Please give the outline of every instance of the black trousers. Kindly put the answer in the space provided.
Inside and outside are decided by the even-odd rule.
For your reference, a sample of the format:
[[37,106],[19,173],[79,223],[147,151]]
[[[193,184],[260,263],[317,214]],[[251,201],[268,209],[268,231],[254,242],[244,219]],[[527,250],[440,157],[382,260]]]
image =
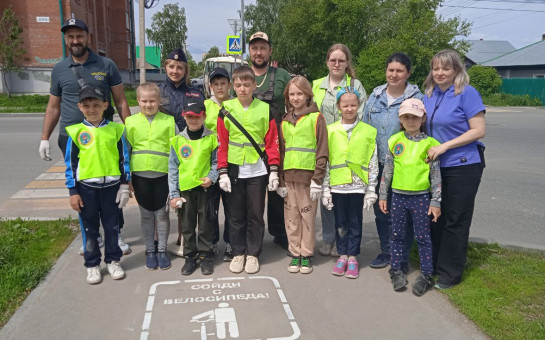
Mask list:
[[219,243],[220,235],[219,214],[219,210],[220,198],[223,203],[224,211],[224,222],[223,241],[226,243],[230,243],[229,230],[229,210],[226,205],[227,193],[219,188],[219,184],[217,183],[209,188],[207,192],[209,195],[209,200],[207,206],[207,216],[214,230],[213,244]]
[[285,226],[284,215],[284,199],[275,192],[277,191],[267,191],[268,198],[267,203],[267,217],[268,231],[270,235],[277,237],[281,237],[287,239]]
[[166,174],[163,176],[155,178],[142,177],[134,174],[132,176],[132,182],[138,204],[148,211],[156,211],[162,208],[165,208],[169,192],[168,185],[168,175]]
[[466,166],[446,167],[441,168],[442,186],[442,201],[441,206],[442,214],[437,223],[432,226],[431,230],[434,266],[436,272],[439,276],[438,283],[446,285],[455,285],[460,283],[466,262],[469,234],[473,214],[476,195],[479,187],[483,171],[481,164],[471,164]]
[[191,257],[198,253],[202,255],[211,254],[212,242],[214,231],[212,226],[206,216],[206,210],[208,195],[201,186],[192,189],[180,192],[180,196],[186,200],[178,211],[181,220],[183,240],[184,253]]
[[264,215],[266,187],[268,183],[268,176],[264,175],[257,177],[231,180],[231,193],[228,194],[226,202],[229,213],[229,233],[234,256],[247,254],[245,255],[259,256],[261,252],[262,248],[264,233]]

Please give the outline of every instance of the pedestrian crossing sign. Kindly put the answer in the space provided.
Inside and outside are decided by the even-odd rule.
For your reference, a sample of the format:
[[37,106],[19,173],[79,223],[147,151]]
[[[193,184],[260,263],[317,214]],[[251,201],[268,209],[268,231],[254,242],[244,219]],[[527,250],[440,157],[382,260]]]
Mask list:
[[227,54],[242,54],[242,45],[240,36],[227,36],[227,49],[226,47]]

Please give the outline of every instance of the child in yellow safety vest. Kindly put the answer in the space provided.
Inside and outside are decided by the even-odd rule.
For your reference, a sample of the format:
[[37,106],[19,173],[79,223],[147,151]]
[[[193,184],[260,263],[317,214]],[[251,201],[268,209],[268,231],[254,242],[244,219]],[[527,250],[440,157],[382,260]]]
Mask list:
[[357,110],[362,99],[360,94],[355,88],[348,86],[340,89],[337,95],[337,105],[341,113],[341,119],[328,126],[328,141],[330,154],[328,169],[325,181],[322,202],[327,209],[334,209],[336,232],[337,251],[340,256],[332,270],[332,274],[354,279],[359,276],[359,264],[356,257],[360,254],[360,247],[362,235],[362,208],[370,210],[377,198],[375,190],[378,179],[378,166],[376,146],[376,129],[358,119]]
[[289,81],[284,92],[287,111],[284,115],[279,134],[279,143],[282,168],[279,174],[280,183],[277,192],[284,200],[284,211],[285,225],[289,248],[292,258],[287,270],[292,273],[300,272],[306,274],[312,272],[312,265],[310,259],[314,254],[315,242],[315,220],[318,201],[322,191],[322,184],[328,158],[327,128],[325,120],[313,99],[313,93],[309,81],[300,75]]
[[206,117],[204,102],[197,98],[189,98],[182,112],[188,126],[181,133],[171,139],[171,145],[169,161],[169,172],[168,179],[170,195],[170,204],[172,208],[178,208],[178,212],[182,226],[184,256],[186,256],[185,263],[181,270],[182,275],[191,275],[200,264],[202,275],[211,275],[214,270],[213,264],[215,256],[213,249],[213,240],[214,230],[207,215],[208,197],[207,190],[218,180],[217,163],[217,136],[203,125]]
[[[176,128],[174,117],[158,111],[161,100],[160,89],[155,83],[143,83],[136,88],[137,100],[141,111],[127,118],[125,122],[127,138],[132,147],[130,161],[132,176],[131,185],[140,208],[141,218],[141,227],[145,242],[146,269],[151,270],[161,269],[165,270],[171,267],[170,259],[167,254],[167,241],[170,229],[170,221],[168,211],[165,206],[168,196],[168,164],[170,145],[170,138],[174,137]],[[157,254],[154,241],[157,234]]]
[[387,191],[391,184],[392,190],[392,204],[391,209],[392,219],[391,250],[391,261],[390,276],[394,291],[401,291],[408,283],[405,273],[401,269],[401,263],[403,256],[404,241],[407,227],[407,221],[410,217],[413,224],[414,234],[418,245],[420,260],[421,274],[416,280],[412,288],[413,293],[418,296],[422,295],[433,286],[432,245],[430,231],[430,215],[433,215],[433,221],[436,222],[441,213],[440,205],[441,201],[441,178],[439,160],[430,162],[427,155],[428,149],[441,143],[425,134],[426,111],[423,103],[420,99],[412,98],[405,100],[400,106],[398,112],[402,131],[391,136],[388,141],[389,152],[387,153],[380,187],[380,196],[379,205],[382,212],[387,215]]

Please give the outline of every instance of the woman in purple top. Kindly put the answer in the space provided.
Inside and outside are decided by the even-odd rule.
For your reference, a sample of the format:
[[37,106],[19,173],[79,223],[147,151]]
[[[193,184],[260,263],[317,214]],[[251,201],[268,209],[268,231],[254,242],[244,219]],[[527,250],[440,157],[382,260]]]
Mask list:
[[451,50],[442,50],[431,59],[431,69],[425,81],[425,96],[423,100],[428,114],[427,126],[428,134],[443,143],[428,150],[428,157],[433,160],[440,158],[442,183],[442,214],[436,226],[432,228],[432,241],[434,257],[434,268],[439,277],[435,288],[447,289],[460,283],[465,266],[469,234],[473,213],[475,200],[484,167],[484,147],[478,140],[485,136],[485,107],[478,91],[469,84],[469,77],[458,53]]

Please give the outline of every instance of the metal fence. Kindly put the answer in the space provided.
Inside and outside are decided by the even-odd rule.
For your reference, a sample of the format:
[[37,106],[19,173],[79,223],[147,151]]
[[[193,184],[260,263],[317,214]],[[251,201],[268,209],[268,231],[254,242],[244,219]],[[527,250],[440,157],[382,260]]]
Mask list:
[[541,78],[511,78],[507,79],[504,77],[502,87],[502,92],[515,95],[527,95],[538,98],[545,104],[545,79]]

